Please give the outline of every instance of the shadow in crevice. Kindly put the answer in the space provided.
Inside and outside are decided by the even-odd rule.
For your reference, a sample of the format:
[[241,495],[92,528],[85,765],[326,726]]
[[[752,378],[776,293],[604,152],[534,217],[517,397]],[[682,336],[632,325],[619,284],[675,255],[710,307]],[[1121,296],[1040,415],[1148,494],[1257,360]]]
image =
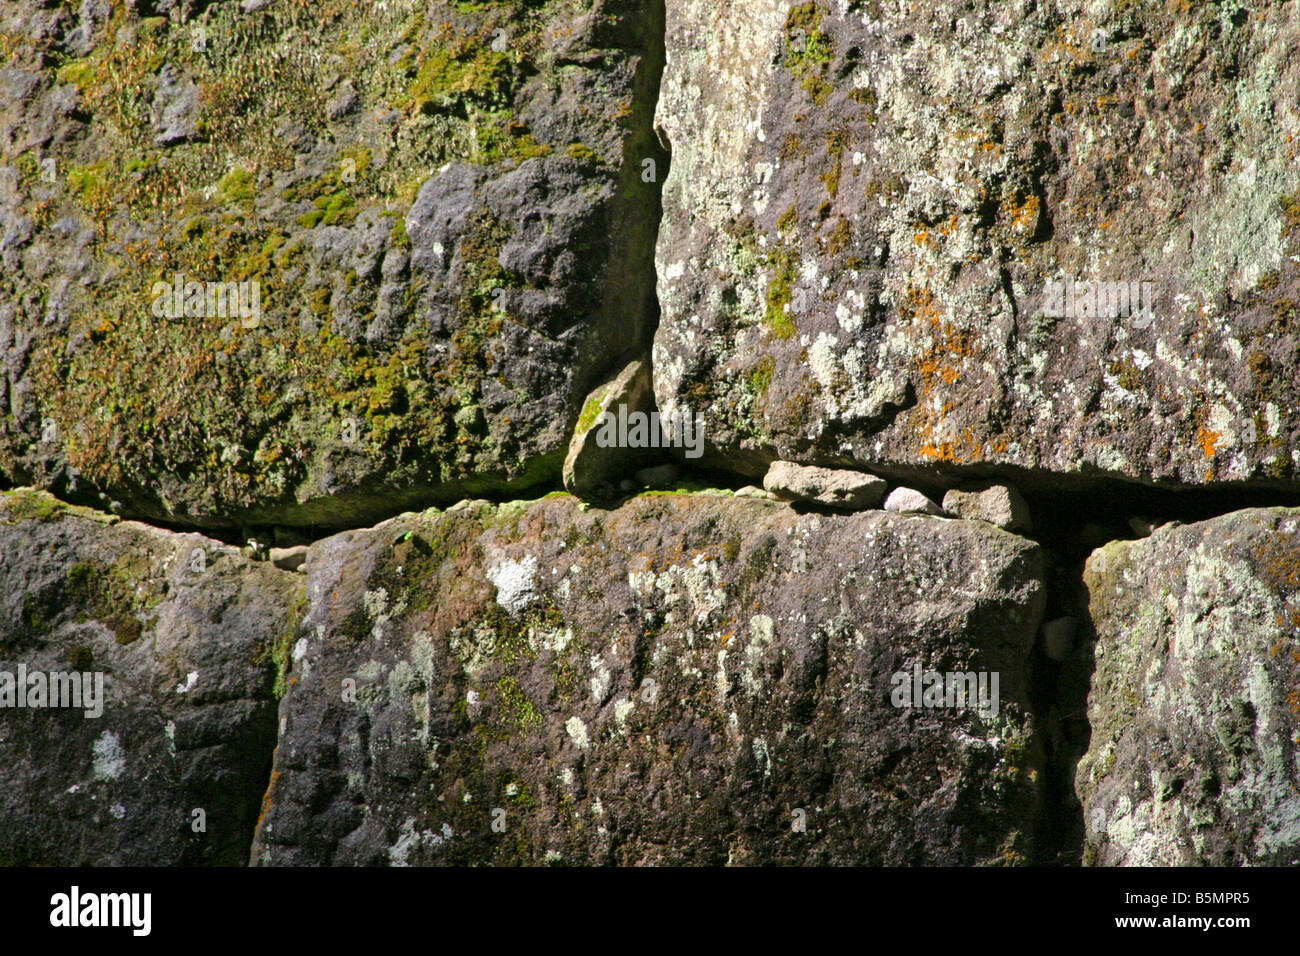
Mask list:
[[1300,506],[1300,494],[1290,490],[1241,485],[1206,489],[1164,489],[1106,482],[1089,488],[1052,493],[1037,489],[1025,493],[1033,514],[1036,538],[1046,555],[1047,604],[1044,621],[1067,616],[1075,620],[1074,643],[1063,661],[1050,659],[1040,640],[1033,649],[1029,663],[1031,708],[1044,750],[1044,772],[1034,824],[1036,850],[1033,862],[1040,865],[1078,865],[1085,862],[1085,821],[1075,785],[1076,766],[1089,747],[1091,731],[1086,710],[1095,666],[1096,629],[1090,613],[1091,597],[1084,581],[1084,565],[1093,550],[1109,541],[1142,538],[1154,527],[1168,523],[1192,523],[1251,507]]
[[[602,306],[598,324],[602,337],[598,346],[606,352],[605,374],[621,368],[629,361],[649,353],[660,320],[655,257],[662,212],[662,188],[670,168],[671,154],[655,129],[655,118],[666,60],[666,13],[664,0],[648,0],[620,14],[621,28],[635,32],[635,42],[641,51],[633,76],[631,105],[624,121],[623,156],[614,199],[609,209],[606,226],[610,241],[609,269],[602,283]],[[584,396],[603,375],[595,372],[588,380],[574,382],[577,390]]]
[[1089,745],[1091,729],[1087,717],[1087,699],[1094,667],[1093,650],[1095,635],[1089,610],[1089,596],[1082,580],[1084,558],[1071,553],[1071,549],[1045,544],[1047,597],[1044,621],[1071,616],[1076,622],[1074,649],[1063,661],[1054,660],[1046,653],[1041,640],[1036,642],[1028,662],[1030,706],[1043,752],[1044,765],[1033,829],[1035,834],[1033,864],[1078,866],[1082,858],[1084,838],[1083,810],[1074,787],[1075,769]]

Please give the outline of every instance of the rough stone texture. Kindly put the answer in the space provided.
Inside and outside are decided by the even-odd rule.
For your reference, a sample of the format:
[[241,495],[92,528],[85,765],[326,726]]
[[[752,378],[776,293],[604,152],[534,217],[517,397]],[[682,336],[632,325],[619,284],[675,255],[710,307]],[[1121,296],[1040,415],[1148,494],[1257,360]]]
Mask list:
[[[231,2],[176,5],[157,17],[151,4],[52,4],[23,0],[0,8],[0,404],[0,483],[33,484],[125,516],[208,527],[290,525],[340,528],[379,520],[406,504],[554,482],[584,397],[594,382],[648,346],[655,313],[652,256],[666,156],[650,128],[662,57],[662,0],[539,0],[523,3],[284,1],[246,13]],[[194,282],[259,282],[261,315],[158,315],[154,286],[179,274]]]
[[617,416],[620,406],[626,407],[626,414],[653,412],[654,402],[650,371],[647,360],[633,360],[612,379],[593,390],[584,403],[582,413],[575,427],[563,468],[563,482],[567,491],[580,496],[590,495],[604,482],[621,476],[637,458],[636,451],[617,447],[600,447],[597,439],[600,429],[596,426],[606,412]]
[[772,463],[764,477],[764,489],[786,499],[815,501],[819,503],[854,510],[868,509],[878,506],[887,486],[886,482],[876,476],[854,471],[804,466],[790,462],[778,461]]
[[931,515],[943,515],[943,509],[935,502],[921,492],[914,489],[903,487],[897,487],[890,492],[883,503],[884,510],[897,513],[919,513]]
[[1251,509],[1191,525],[1161,527],[1141,541],[1111,543],[1091,555],[1085,577],[1096,634],[1095,671],[1087,710],[1092,727],[1091,747],[1076,771],[1089,844],[1085,860],[1105,865],[1297,865],[1300,856],[1300,509]]
[[268,558],[276,567],[286,570],[297,571],[302,567],[307,555],[307,546],[299,545],[288,548],[273,548],[269,550]]
[[[253,857],[262,864],[599,863],[984,863],[1024,861],[1033,851],[1030,829],[1039,756],[1025,704],[1025,662],[1043,609],[1041,552],[1033,543],[973,522],[904,519],[878,512],[838,516],[798,515],[786,504],[716,496],[651,494],[608,513],[580,510],[568,496],[502,506],[475,505],[405,517],[317,543],[309,561],[309,603],[282,716],[284,727]],[[1000,671],[1001,713],[985,721],[969,710],[909,710],[890,706],[891,674],[924,667]],[[355,681],[355,704],[344,699],[348,680]]]
[[1004,485],[993,485],[977,491],[951,490],[944,495],[942,504],[943,510],[957,517],[987,521],[1007,530],[1019,533],[1032,533],[1032,519],[1029,507],[1023,497],[1015,488]]
[[[660,409],[689,405],[710,422],[708,460],[758,476],[774,458],[866,467],[892,478],[1003,474],[1050,488],[1098,477],[1194,484],[1247,481],[1295,488],[1300,452],[1300,380],[1296,379],[1300,278],[1300,12],[1295,4],[1006,3],[744,0],[668,0],[667,64],[657,119],[674,149],[657,254],[662,317],[654,347],[655,390]],[[1155,318],[1051,318],[1042,301],[1048,280],[1157,282]]]
[[[242,559],[236,549],[196,534],[176,534],[62,505],[37,491],[0,494],[0,671],[17,676],[20,663],[30,672],[103,672],[103,715],[89,719],[83,710],[0,708],[0,865],[233,865],[244,861],[267,778],[276,734],[275,668],[287,666],[293,602],[291,587],[302,578]],[[193,832],[193,809],[205,810],[206,833]]]

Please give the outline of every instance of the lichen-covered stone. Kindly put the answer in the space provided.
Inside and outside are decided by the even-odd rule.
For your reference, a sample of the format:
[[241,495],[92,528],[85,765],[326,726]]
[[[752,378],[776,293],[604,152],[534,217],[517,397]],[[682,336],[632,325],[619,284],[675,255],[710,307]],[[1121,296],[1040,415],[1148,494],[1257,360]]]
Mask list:
[[[276,739],[276,672],[288,670],[297,576],[243,559],[235,548],[196,534],[176,534],[66,506],[39,491],[0,493],[0,807],[0,865],[131,866],[238,864],[245,861]],[[93,712],[87,707],[17,707],[3,686],[21,672],[27,674],[97,674],[104,693]]]
[[[587,863],[832,864],[1016,863],[1030,859],[1041,756],[1026,702],[1026,660],[1043,610],[1042,555],[1036,544],[975,522],[911,520],[879,512],[832,516],[796,514],[787,504],[708,495],[648,494],[612,512],[582,511],[571,497],[421,514],[318,542],[308,563],[310,603],[303,618],[273,775],[253,856],[261,864]],[[891,705],[892,677],[917,667],[1000,674],[997,715],[959,708],[913,709]]]
[[[0,490],[0,518],[0,864],[237,863],[294,864],[731,863],[735,864],[1300,863],[1300,580],[1300,14],[1297,4],[862,0],[4,0],[0,29]],[[9,706],[13,671],[105,674],[104,716]],[[999,706],[911,707],[932,675],[999,688]],[[598,446],[600,412],[658,413],[655,427]]]
[[1084,861],[1105,865],[1295,865],[1300,862],[1300,530],[1300,509],[1248,509],[1191,525],[1161,527],[1141,541],[1116,541],[1092,553],[1085,576],[1096,634],[1094,675],[1088,704],[1092,743],[1076,774],[1089,841]]
[[[1236,482],[1295,489],[1300,458],[1300,272],[1300,23],[1293,5],[1082,3],[889,3],[872,0],[668,0],[667,67],[657,119],[674,149],[657,254],[662,319],[653,348],[658,406],[690,406],[710,421],[708,461],[758,476],[773,458],[869,468],[892,479],[1005,475],[1047,489],[1104,477],[1194,485]],[[1139,283],[1136,316],[1109,300],[1120,289],[1096,283]],[[1078,279],[1068,302],[1053,303],[1048,283]]]

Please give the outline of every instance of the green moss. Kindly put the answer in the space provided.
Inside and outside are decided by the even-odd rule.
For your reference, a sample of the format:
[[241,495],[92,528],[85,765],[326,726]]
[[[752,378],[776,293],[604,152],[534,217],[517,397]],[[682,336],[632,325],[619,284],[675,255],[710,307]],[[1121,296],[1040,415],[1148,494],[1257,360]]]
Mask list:
[[903,196],[906,191],[906,185],[898,175],[892,175],[883,180],[870,179],[866,181],[864,188],[865,199],[874,200],[882,197],[888,200],[893,201]]
[[1300,192],[1290,195],[1279,198],[1279,206],[1282,213],[1282,226],[1281,230],[1283,237],[1289,239],[1300,240]]
[[94,670],[94,656],[90,648],[83,645],[77,645],[69,649],[68,659],[70,667],[76,671],[86,672]]
[[521,809],[530,809],[537,806],[537,801],[530,788],[523,781],[516,784],[517,789],[513,799],[514,804]]
[[283,192],[285,199],[294,202],[310,200],[317,208],[298,218],[298,225],[313,229],[316,225],[351,224],[355,219],[358,209],[356,198],[370,170],[372,159],[371,151],[364,146],[342,151],[334,164],[322,175],[296,184]]
[[1300,326],[1296,319],[1300,314],[1300,308],[1294,300],[1284,297],[1280,297],[1272,303],[1275,318],[1272,325],[1281,335],[1289,335]]
[[521,162],[526,159],[548,155],[552,152],[551,147],[537,142],[530,133],[520,130],[513,130],[506,114],[496,116],[478,128],[474,143],[474,151],[471,158],[476,164],[489,165],[507,161]]
[[497,681],[496,688],[502,711],[503,718],[510,727],[517,732],[522,732],[542,724],[542,714],[527,697],[516,678],[512,676],[506,676]]
[[785,25],[787,44],[783,65],[799,78],[802,86],[819,106],[824,105],[833,88],[826,78],[833,58],[832,42],[820,29],[823,15],[820,6],[811,1],[794,6],[788,13]]
[[1143,387],[1141,372],[1132,361],[1127,359],[1123,361],[1111,363],[1109,370],[1117,379],[1121,387],[1130,392],[1137,392]]
[[830,168],[821,178],[829,196],[832,200],[837,198],[842,174],[842,154],[847,145],[848,137],[847,131],[841,128],[828,133],[828,157]]
[[59,83],[66,84],[70,83],[82,87],[89,86],[95,75],[95,67],[89,59],[79,59],[63,64],[56,72],[56,78]]
[[334,193],[316,198],[313,202],[317,209],[297,218],[297,223],[305,228],[313,228],[319,225],[349,225],[356,219],[357,207],[349,190],[341,190]]
[[8,523],[30,520],[45,522],[60,516],[67,510],[67,506],[47,492],[30,489],[20,489],[3,494],[3,509],[0,509],[0,516]]
[[591,162],[597,160],[597,155],[591,148],[584,144],[579,142],[570,144],[566,150],[569,156],[577,160],[585,162]]
[[741,549],[742,539],[739,532],[735,530],[727,539],[724,544],[723,549],[724,556],[728,562],[734,562],[738,557]]
[[222,203],[240,203],[249,201],[253,198],[255,182],[253,172],[241,166],[235,166],[219,181],[216,193],[217,200]]
[[868,121],[874,123],[878,118],[878,101],[874,90],[867,88],[858,88],[848,95],[850,100],[864,107],[867,111]]
[[444,34],[443,41],[421,49],[414,63],[415,77],[400,104],[418,112],[429,113],[449,109],[458,101],[467,100],[500,106],[507,102],[512,80],[510,60],[506,54],[495,51],[475,37],[451,38]]
[[1265,469],[1270,477],[1281,480],[1288,480],[1294,477],[1296,471],[1292,457],[1283,450],[1266,464]]
[[66,177],[69,189],[80,204],[84,207],[98,220],[103,220],[115,201],[115,195],[110,183],[110,164],[106,161],[89,165],[70,168]]
[[851,246],[853,234],[852,226],[846,218],[840,217],[836,225],[827,239],[826,247],[829,254],[837,256]]
[[113,631],[118,644],[129,645],[139,638],[143,631],[142,615],[146,615],[161,602],[161,595],[151,588],[151,569],[144,558],[127,557],[108,567],[92,562],[78,562],[70,568],[63,585],[62,595],[67,607],[79,609],[78,620],[96,619]]
[[306,613],[308,605],[306,588],[299,590],[289,609],[287,626],[276,639],[272,652],[272,661],[275,667],[275,674],[273,692],[277,700],[282,700],[288,690],[290,682],[289,675],[292,664],[292,652],[301,622]]
[[769,332],[777,338],[786,339],[792,337],[797,331],[795,319],[790,313],[793,287],[798,277],[798,260],[794,253],[783,246],[774,255],[772,259],[773,276],[768,285],[764,323]]
[[600,414],[606,391],[602,391],[592,395],[585,404],[581,412],[575,430],[575,435],[583,435],[593,427]]
[[33,636],[41,636],[48,632],[57,614],[57,607],[52,607],[36,593],[28,592],[23,595],[22,623],[24,631]]
[[385,213],[385,215],[391,215],[394,221],[390,233],[390,239],[395,247],[409,250],[411,247],[411,242],[408,235],[405,222],[405,217],[397,213]]
[[761,399],[766,396],[772,382],[775,366],[772,356],[764,356],[759,362],[749,373],[746,379],[746,390],[757,399]]
[[807,150],[800,136],[794,133],[788,133],[783,142],[779,155],[783,163],[791,162],[796,159],[802,159],[806,156]]

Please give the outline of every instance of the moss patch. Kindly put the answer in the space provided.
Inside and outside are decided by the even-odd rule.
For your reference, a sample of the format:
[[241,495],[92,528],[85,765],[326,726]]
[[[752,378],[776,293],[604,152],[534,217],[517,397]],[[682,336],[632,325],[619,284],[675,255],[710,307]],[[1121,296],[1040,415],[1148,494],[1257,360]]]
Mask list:
[[78,562],[69,569],[62,591],[62,597],[67,607],[78,609],[76,620],[96,619],[113,631],[118,644],[128,645],[139,639],[150,614],[163,599],[150,580],[152,569],[145,558],[127,557],[110,566],[85,561]]
[[767,288],[764,325],[773,336],[783,339],[791,338],[797,330],[796,322],[790,311],[792,303],[793,289],[798,277],[798,257],[789,247],[782,245],[771,258],[772,277]]
[[828,36],[820,29],[823,17],[822,8],[815,2],[807,2],[795,6],[788,13],[785,25],[786,41],[786,52],[782,62],[800,81],[803,88],[819,106],[824,105],[833,89],[827,77],[833,57],[833,46]]

